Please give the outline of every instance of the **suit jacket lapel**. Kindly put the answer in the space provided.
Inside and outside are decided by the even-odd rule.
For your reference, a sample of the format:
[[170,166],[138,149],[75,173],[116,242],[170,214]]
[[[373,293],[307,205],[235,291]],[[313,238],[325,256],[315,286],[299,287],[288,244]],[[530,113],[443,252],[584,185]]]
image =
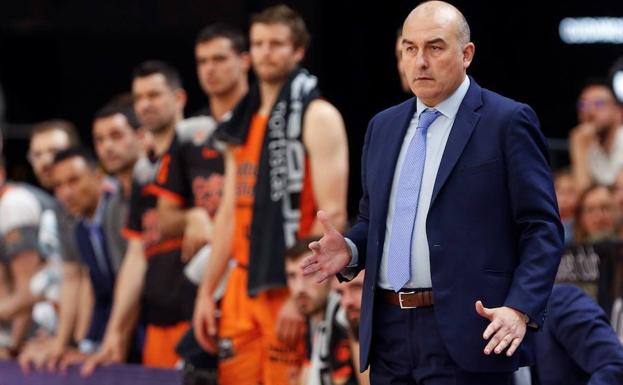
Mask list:
[[482,104],[481,87],[470,77],[470,86],[459,108],[444,151],[435,182],[431,202],[431,207],[458,160],[471,136],[474,129],[480,117],[479,113],[475,112]]

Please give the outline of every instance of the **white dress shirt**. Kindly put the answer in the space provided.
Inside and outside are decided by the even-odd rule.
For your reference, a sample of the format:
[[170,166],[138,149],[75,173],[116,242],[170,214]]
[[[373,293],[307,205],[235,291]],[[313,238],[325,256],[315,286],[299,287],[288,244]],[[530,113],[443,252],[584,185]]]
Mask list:
[[[426,230],[426,221],[437,174],[450,132],[452,128],[456,115],[470,84],[469,77],[465,76],[464,80],[451,96],[434,107],[442,114],[430,125],[427,135],[425,164],[423,173],[418,205],[414,226],[411,249],[411,277],[404,287],[409,288],[432,288],[430,268],[430,255]],[[415,134],[420,115],[427,107],[417,98],[417,110],[404,137],[394,173],[386,222],[385,238],[377,284],[380,288],[398,291],[402,288],[393,288],[388,278],[388,252],[391,235],[396,196],[396,189],[409,144]],[[352,255],[350,266],[356,266],[358,259],[358,252],[353,242],[346,237],[347,243],[351,249]]]

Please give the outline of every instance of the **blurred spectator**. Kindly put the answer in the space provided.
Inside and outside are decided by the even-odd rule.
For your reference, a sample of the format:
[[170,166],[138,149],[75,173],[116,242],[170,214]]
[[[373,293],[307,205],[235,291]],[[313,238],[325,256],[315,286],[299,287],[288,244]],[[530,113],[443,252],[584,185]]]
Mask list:
[[[184,236],[182,251],[183,258],[189,259],[202,247],[210,242],[213,218],[221,198],[224,168],[222,156],[212,146],[212,135],[219,121],[226,117],[248,90],[247,73],[250,65],[244,34],[224,24],[216,24],[205,27],[198,35],[195,46],[195,53],[197,72],[201,87],[209,98],[209,106],[201,111],[202,119],[190,119],[177,127],[179,145],[171,148],[166,156],[169,160],[163,163],[167,177],[162,183],[158,183],[159,197],[158,208],[160,225],[164,234],[171,236]],[[197,269],[203,270],[202,263]]]
[[593,185],[586,189],[579,197],[575,215],[574,238],[576,243],[594,243],[614,238],[615,236],[615,205],[613,196],[609,189],[605,186]]
[[404,71],[402,64],[402,27],[397,29],[397,34],[395,50],[397,70],[399,77],[400,82],[402,91],[407,94],[411,95],[411,91],[410,86],[406,77]]
[[[348,163],[346,135],[343,120],[336,108],[320,96],[317,79],[300,66],[306,52],[309,36],[304,20],[297,12],[284,5],[278,5],[266,9],[252,18],[250,32],[250,57],[258,82],[232,111],[232,117],[219,126],[218,132],[226,144],[224,194],[215,223],[212,253],[201,284],[201,292],[195,306],[194,329],[198,342],[208,351],[217,351],[216,338],[218,332],[219,354],[219,381],[220,385],[279,384],[287,383],[299,359],[295,346],[297,334],[304,322],[287,290],[283,260],[285,251],[297,238],[319,233],[322,227],[315,217],[316,209],[322,209],[340,228],[345,224]],[[217,329],[214,294],[231,259],[236,261],[236,267],[232,269],[221,305],[219,324]]]
[[541,331],[535,334],[535,366],[529,371],[523,367],[515,374],[514,385],[555,385],[559,384],[570,385],[604,385],[623,384],[623,347],[609,324],[606,316],[596,303],[578,288],[570,285],[554,285],[548,308],[549,313]]
[[555,190],[562,223],[564,228],[565,244],[567,245],[573,242],[573,235],[574,213],[575,213],[578,200],[578,191],[575,185],[575,181],[570,170],[565,169],[555,173],[554,180]]
[[[55,295],[46,291],[49,285],[45,282],[49,277],[42,277],[42,282],[32,282],[34,276],[44,268],[46,260],[57,252],[58,243],[56,239],[44,243],[47,233],[43,231],[47,221],[54,220],[54,200],[44,192],[32,186],[7,181],[4,159],[0,158],[0,242],[2,246],[1,263],[7,267],[2,275],[4,279],[2,283],[5,294],[0,300],[0,320],[11,322],[11,336],[8,346],[1,347],[9,350],[13,356],[17,354],[30,329],[32,306],[39,300],[44,299],[46,295]],[[49,332],[54,330],[56,322],[54,312],[49,308],[43,325]]]
[[612,189],[613,197],[617,213],[617,222],[616,224],[619,236],[619,237],[623,239],[623,170],[618,173],[618,174]]
[[339,283],[336,281],[335,288],[341,299],[341,306],[345,317],[351,348],[353,365],[356,371],[358,378],[359,385],[370,385],[369,374],[368,368],[362,373],[360,373],[360,362],[359,329],[361,306],[362,294],[364,282],[365,271],[361,271],[358,275],[351,280]]
[[123,361],[126,355],[128,338],[142,303],[147,327],[142,361],[147,366],[174,367],[179,360],[174,348],[181,336],[188,330],[195,296],[195,287],[183,274],[184,265],[180,257],[181,238],[168,238],[163,236],[160,230],[156,209],[157,195],[154,190],[155,182],[159,179],[166,179],[166,174],[159,172],[161,162],[167,161],[163,156],[171,147],[178,145],[175,128],[183,117],[186,94],[182,87],[181,78],[174,68],[164,62],[150,61],[138,65],[134,72],[132,86],[135,112],[142,126],[153,135],[153,146],[150,154],[139,159],[134,168],[128,219],[123,232],[128,240],[128,248],[116,283],[113,307],[102,346],[96,355],[84,364],[82,374],[90,374],[98,364]]
[[[59,327],[55,337],[46,344],[40,343],[20,356],[20,363],[26,371],[32,362],[36,367],[42,366],[42,362],[47,363],[48,370],[53,370],[60,358],[64,355],[73,336],[76,341],[82,341],[82,351],[88,353],[100,342],[109,313],[112,300],[112,290],[109,292],[98,266],[89,266],[93,260],[92,256],[97,247],[89,247],[90,242],[96,238],[85,240],[83,228],[86,226],[90,231],[103,233],[105,257],[110,262],[115,278],[128,244],[120,233],[127,214],[128,194],[132,169],[140,153],[138,123],[132,108],[131,99],[115,99],[95,113],[93,124],[93,138],[98,157],[105,169],[117,179],[102,179],[99,172],[95,175],[91,157],[75,148],[68,154],[63,155],[64,160],[59,171],[59,164],[53,168],[56,194],[59,199],[73,215],[81,219],[77,226],[69,229],[72,239],[79,235],[80,257],[69,254],[63,254],[63,279],[60,305],[61,309]],[[86,306],[85,301],[80,299],[90,287],[95,287],[96,297],[94,318],[89,321],[90,327],[87,333],[73,334],[79,305]],[[83,191],[86,187],[97,188],[97,209],[95,213],[91,213],[89,202],[93,202],[91,190]],[[75,179],[70,183],[63,179],[69,176]],[[85,271],[88,275],[85,282],[82,277]],[[73,358],[81,358],[78,354]],[[84,263],[86,269],[81,268]]]
[[587,83],[581,92],[577,103],[578,125],[570,131],[570,154],[573,172],[577,186],[580,191],[595,183],[609,186],[614,184],[616,176],[623,167],[623,141],[622,110],[608,82],[595,81]]
[[306,385],[357,384],[357,378],[351,357],[350,343],[345,329],[338,323],[337,316],[340,310],[340,300],[339,295],[331,290],[331,279],[318,284],[314,276],[303,276],[302,264],[305,257],[311,255],[308,244],[315,239],[304,239],[298,241],[286,252],[285,265],[287,284],[299,312],[306,318],[308,327],[307,340],[307,359],[303,367],[300,383]]
[[62,120],[49,120],[35,125],[31,134],[28,155],[28,159],[32,167],[36,177],[41,187],[48,191],[52,191],[53,187],[51,177],[51,169],[54,155],[59,151],[79,144],[79,139],[74,125],[68,121]]

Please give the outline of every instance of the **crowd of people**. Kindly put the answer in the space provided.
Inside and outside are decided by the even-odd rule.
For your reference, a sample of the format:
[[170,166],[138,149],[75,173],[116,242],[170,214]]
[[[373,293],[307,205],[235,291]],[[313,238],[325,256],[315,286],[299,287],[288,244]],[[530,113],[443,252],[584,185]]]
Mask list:
[[[33,126],[27,156],[39,186],[5,179],[7,164],[0,160],[0,359],[16,359],[25,373],[34,370],[56,372],[77,364],[85,377],[102,365],[133,362],[152,367],[184,369],[187,384],[369,384],[367,359],[360,360],[359,330],[365,272],[345,280],[321,279],[305,271],[324,233],[347,231],[348,148],[345,124],[338,110],[320,94],[317,78],[301,66],[311,37],[301,16],[289,7],[278,4],[251,17],[248,40],[239,30],[218,22],[199,32],[195,43],[196,73],[209,105],[189,117],[183,116],[187,98],[181,75],[171,64],[156,60],[139,63],[133,71],[129,94],[117,95],[93,114],[91,130],[94,143],[81,143],[75,126],[64,120],[49,120]],[[569,132],[570,169],[554,171],[553,181],[566,244],[556,281],[580,286],[555,286],[550,302],[551,315],[537,334],[537,368],[515,376],[515,384],[553,384],[563,374],[575,373],[578,383],[613,384],[623,378],[623,201],[623,108],[606,81],[589,81],[577,99],[578,125]],[[412,52],[399,32],[396,47],[398,70],[405,92],[409,92],[409,66],[402,63],[403,54]],[[558,361],[561,371],[547,366],[550,359]],[[254,73],[256,82],[249,85],[249,71]]]

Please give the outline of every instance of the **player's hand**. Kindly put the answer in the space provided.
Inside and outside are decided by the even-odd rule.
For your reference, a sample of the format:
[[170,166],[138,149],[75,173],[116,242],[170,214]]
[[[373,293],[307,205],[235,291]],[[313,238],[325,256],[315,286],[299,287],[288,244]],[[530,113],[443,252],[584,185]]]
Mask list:
[[31,369],[33,369],[40,371],[46,367],[49,355],[49,348],[43,340],[34,340],[26,344],[18,356],[18,363],[22,371],[26,374],[30,373]]
[[526,332],[528,317],[522,313],[509,307],[485,308],[481,301],[477,301],[475,305],[477,314],[491,321],[483,333],[483,338],[489,341],[484,350],[486,356],[492,353],[500,354],[505,350],[508,357],[512,356],[522,341]]
[[[127,342],[120,333],[115,331],[116,332],[107,332],[100,348],[96,353],[87,357],[86,358],[80,370],[80,375],[83,377],[87,377],[93,374],[93,373],[98,366],[107,366],[113,364],[125,362],[127,351]],[[73,360],[68,360],[62,364],[64,364],[66,370],[66,366],[71,364]]]
[[317,217],[324,230],[324,235],[320,240],[309,244],[309,249],[312,251],[312,255],[306,258],[303,262],[302,266],[304,275],[317,274],[317,282],[321,283],[337,273],[347,265],[351,259],[351,255],[350,250],[344,238],[335,228],[324,211],[319,211]]
[[193,330],[197,341],[202,348],[207,351],[214,354],[217,352],[217,333],[218,333],[216,320],[217,316],[217,312],[216,305],[211,294],[205,291],[200,289],[197,294],[193,318]]

